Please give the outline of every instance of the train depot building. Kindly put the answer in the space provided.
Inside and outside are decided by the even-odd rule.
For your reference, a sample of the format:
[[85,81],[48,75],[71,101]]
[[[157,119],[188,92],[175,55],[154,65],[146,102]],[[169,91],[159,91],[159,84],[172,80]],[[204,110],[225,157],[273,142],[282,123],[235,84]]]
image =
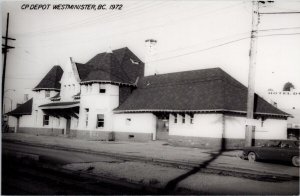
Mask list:
[[[40,135],[66,136],[94,140],[119,140],[140,141],[165,140],[173,144],[206,148],[218,148],[224,140],[227,148],[238,148],[244,146],[247,96],[247,88],[220,68],[205,69],[154,75],[144,76],[144,63],[132,52],[127,48],[122,48],[113,51],[100,53],[84,64],[74,62],[71,57],[64,69],[57,65],[53,67],[33,90],[34,97],[7,114],[16,118],[15,131],[23,133],[30,133]],[[262,143],[268,140],[287,139],[287,119],[290,115],[278,109],[259,96],[255,94],[255,130],[252,135],[256,143]]]

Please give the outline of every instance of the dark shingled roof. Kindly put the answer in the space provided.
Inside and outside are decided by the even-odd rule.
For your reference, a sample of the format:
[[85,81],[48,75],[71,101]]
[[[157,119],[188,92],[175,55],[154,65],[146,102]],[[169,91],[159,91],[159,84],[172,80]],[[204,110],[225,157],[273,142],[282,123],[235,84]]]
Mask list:
[[16,116],[27,115],[31,115],[32,113],[32,106],[33,100],[31,97],[31,99],[17,107],[14,111],[13,109],[12,111],[7,113],[7,115],[14,116],[18,117]]
[[52,68],[40,82],[33,90],[33,91],[44,90],[53,90],[60,91],[60,81],[63,74],[63,70],[62,69],[59,65],[56,65],[52,67]]
[[108,52],[98,54],[86,63],[84,64],[76,63],[77,70],[82,83],[95,82],[108,82],[126,84],[133,85],[138,77],[142,77],[144,73],[144,63],[133,53],[126,47],[120,49],[114,50],[110,53],[106,53]]
[[[223,111],[243,113],[246,113],[247,93],[247,88],[228,74],[219,68],[215,68],[211,69],[207,69],[181,72],[142,77],[138,83],[137,88],[128,99],[115,110],[118,111],[128,112],[149,111]],[[276,108],[260,97],[256,94],[255,103],[255,110],[256,114],[265,114],[283,116],[288,116],[288,114]]]

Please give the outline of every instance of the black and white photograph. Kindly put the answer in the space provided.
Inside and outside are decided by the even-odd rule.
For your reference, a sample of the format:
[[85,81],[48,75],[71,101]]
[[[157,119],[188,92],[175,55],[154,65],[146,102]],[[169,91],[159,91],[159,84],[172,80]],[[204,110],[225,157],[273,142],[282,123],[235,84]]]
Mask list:
[[299,195],[300,83],[300,0],[101,0],[4,0],[0,2],[2,22],[1,105],[1,195]]

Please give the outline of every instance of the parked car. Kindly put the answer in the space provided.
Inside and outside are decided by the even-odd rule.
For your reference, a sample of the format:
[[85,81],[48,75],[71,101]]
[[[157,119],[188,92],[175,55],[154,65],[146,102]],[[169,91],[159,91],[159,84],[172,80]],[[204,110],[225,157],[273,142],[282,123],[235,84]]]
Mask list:
[[295,140],[281,140],[283,141],[278,141],[270,142],[265,145],[262,146],[246,147],[243,150],[243,155],[242,157],[249,160],[249,162],[253,162],[259,160],[266,160],[283,161],[292,163],[295,166],[299,167],[299,141]]

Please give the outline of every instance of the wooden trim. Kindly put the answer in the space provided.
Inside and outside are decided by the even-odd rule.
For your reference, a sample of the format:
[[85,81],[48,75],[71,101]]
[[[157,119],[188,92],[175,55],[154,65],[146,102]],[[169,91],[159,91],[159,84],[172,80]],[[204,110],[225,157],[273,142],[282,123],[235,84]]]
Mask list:
[[[211,110],[178,110],[164,109],[166,110],[160,109],[139,109],[137,110],[116,110],[113,112],[118,113],[136,113],[155,112],[159,112],[182,113],[209,113],[226,112],[230,112],[235,113],[246,114],[246,111],[230,110],[219,109]],[[255,115],[264,115],[269,116],[284,117],[286,118],[292,116],[290,115],[286,115],[267,113],[256,112]]]

